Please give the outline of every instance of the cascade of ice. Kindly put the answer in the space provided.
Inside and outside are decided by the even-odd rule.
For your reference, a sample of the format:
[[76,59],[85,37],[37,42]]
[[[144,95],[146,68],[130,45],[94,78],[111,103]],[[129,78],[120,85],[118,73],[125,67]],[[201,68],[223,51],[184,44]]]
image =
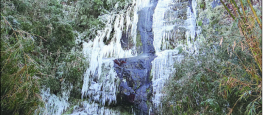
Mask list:
[[[110,12],[99,17],[101,21],[102,21],[106,24],[104,30],[98,30],[96,36],[93,41],[85,42],[83,44],[83,53],[87,58],[90,64],[89,68],[86,71],[84,77],[82,91],[82,97],[88,97],[93,102],[83,102],[82,104],[85,108],[86,112],[94,109],[94,114],[110,114],[111,112],[116,113],[109,109],[101,107],[98,108],[98,104],[94,104],[94,102],[98,102],[103,105],[112,103],[116,102],[116,96],[118,79],[115,71],[113,67],[113,60],[116,58],[121,58],[137,56],[137,53],[134,46],[128,50],[123,50],[121,46],[121,39],[123,32],[127,32],[127,34],[129,29],[132,44],[136,44],[137,27],[138,17],[137,12],[148,4],[149,0],[133,0],[131,5],[127,6],[123,11],[117,11],[117,3],[115,6],[116,9]],[[39,115],[40,114],[60,115],[71,105],[68,101],[72,87],[71,85],[69,89],[61,89],[62,95],[58,96],[54,94],[50,94],[50,89],[41,89],[41,97],[45,103],[45,107],[40,109],[34,112],[40,111]],[[76,8],[66,5],[62,5],[66,10],[62,11],[68,16],[63,18],[76,18]],[[85,33],[81,33],[75,32],[79,35],[75,42],[79,43],[81,37],[83,37]],[[105,39],[110,42],[106,46],[104,42]],[[77,112],[75,113],[86,114],[84,110],[81,112]],[[108,1],[111,2],[111,0]]]
[[[114,12],[100,16],[101,20],[105,20],[105,26],[104,30],[98,30],[96,36],[93,41],[83,43],[83,52],[89,61],[89,67],[86,71],[84,77],[82,91],[82,98],[88,97],[90,101],[88,102],[86,101],[82,102],[83,107],[74,106],[74,111],[72,115],[77,115],[82,114],[84,115],[88,113],[91,114],[120,114],[120,111],[109,109],[103,106],[101,107],[98,103],[102,105],[116,103],[116,94],[118,90],[119,79],[117,76],[113,66],[114,65],[113,60],[117,58],[124,58],[133,57],[137,56],[137,52],[136,52],[134,47],[128,50],[123,50],[121,46],[121,39],[122,35],[126,32],[126,33],[130,32],[131,42],[136,45],[137,26],[138,16],[137,12],[148,4],[149,0],[146,1],[142,0],[133,0],[132,5],[128,7],[126,11]],[[103,41],[105,39],[110,42],[106,45]]]
[[[118,91],[117,87],[119,80],[116,76],[117,76],[113,66],[114,65],[113,60],[117,58],[124,58],[133,57],[138,54],[132,50],[135,50],[132,48],[128,50],[123,50],[121,46],[121,38],[124,31],[124,25],[126,25],[126,28],[131,28],[131,35],[132,41],[136,44],[137,27],[138,17],[137,11],[141,8],[145,6],[145,1],[141,0],[134,0],[132,5],[127,8],[127,11],[113,12],[101,16],[102,20],[107,20],[104,30],[98,30],[97,35],[93,40],[83,44],[83,52],[89,61],[89,67],[86,71],[84,77],[82,91],[82,98],[87,97],[91,100],[97,102],[101,103],[102,105],[114,103],[116,102],[116,92]],[[110,40],[109,44],[105,45],[104,39]],[[113,35],[109,35],[113,32],[114,29]],[[131,18],[131,14],[134,16]]]
[[[156,52],[159,52],[166,49],[172,49],[175,47],[171,48],[168,46],[171,45],[171,41],[173,42],[177,42],[179,38],[179,41],[182,37],[184,38],[186,43],[182,44],[182,40],[177,43],[172,43],[177,45],[174,46],[176,47],[182,45],[187,49],[195,49],[193,45],[195,41],[194,40],[195,37],[198,32],[198,27],[196,27],[196,21],[195,23],[196,14],[196,10],[195,8],[197,3],[193,0],[191,2],[192,12],[191,9],[188,5],[189,5],[188,1],[182,2],[177,1],[179,0],[172,1],[174,0],[159,0],[157,7],[156,7],[153,19],[154,21],[153,25],[154,37],[154,45]],[[181,35],[178,34],[183,34]]]
[[[125,50],[121,47],[121,39],[124,33],[130,33],[131,43],[136,45],[138,16],[137,12],[150,4],[150,0],[133,0],[132,5],[128,6],[122,11],[115,10],[99,17],[105,24],[105,29],[97,31],[97,36],[92,40],[83,43],[83,52],[89,62],[89,66],[84,75],[82,91],[82,98],[88,97],[89,101],[85,101],[80,104],[84,107],[75,106],[73,114],[94,114],[119,114],[119,112],[108,109],[103,105],[116,103],[116,94],[118,90],[117,86],[120,81],[114,69],[114,65],[113,60],[117,58],[128,58],[137,56],[136,47],[134,46]],[[159,0],[153,16],[153,25],[154,39],[153,43],[157,57],[152,62],[152,73],[151,71],[152,78],[153,92],[152,101],[155,107],[159,107],[161,102],[161,98],[163,94],[162,90],[165,85],[165,81],[172,75],[176,68],[173,68],[173,64],[177,62],[179,63],[184,56],[180,53],[182,49],[186,52],[195,52],[197,43],[194,40],[196,33],[196,25],[195,21],[196,13],[195,9],[196,5],[195,0],[192,0],[191,7],[185,6],[186,2],[179,2],[176,0]],[[46,100],[46,109],[41,113],[48,114],[62,114],[65,109],[69,107],[68,99],[70,90],[63,90],[63,96],[61,98],[49,93],[49,89],[42,91],[42,97],[45,102]],[[174,10],[177,4],[181,4],[182,8],[177,8],[180,10]],[[183,42],[180,38],[186,38]],[[106,40],[109,43],[105,43]]]
[[167,29],[169,30],[173,29],[173,26],[170,26],[170,29],[168,26],[164,26],[164,15],[166,11],[167,11],[169,7],[168,6],[170,2],[171,4],[172,0],[159,0],[157,5],[155,9],[155,11],[153,17],[153,25],[154,39],[153,44],[155,48],[156,53],[161,51],[161,46],[163,35],[163,31]]
[[[174,63],[180,63],[184,56],[180,54],[182,51],[187,52],[193,53],[196,49],[197,44],[195,40],[195,34],[199,34],[198,33],[195,20],[196,14],[195,8],[196,4],[195,0],[190,3],[188,1],[180,2],[177,0],[159,0],[155,10],[153,18],[153,22],[154,42],[153,42],[156,52],[157,56],[152,63],[152,70],[151,75],[152,73],[153,91],[153,96],[152,98],[154,107],[158,108],[162,106],[161,103],[161,99],[165,93],[163,89],[165,86],[165,82],[169,77],[173,75],[176,69],[173,67]],[[191,10],[190,6],[192,8],[192,12]]]

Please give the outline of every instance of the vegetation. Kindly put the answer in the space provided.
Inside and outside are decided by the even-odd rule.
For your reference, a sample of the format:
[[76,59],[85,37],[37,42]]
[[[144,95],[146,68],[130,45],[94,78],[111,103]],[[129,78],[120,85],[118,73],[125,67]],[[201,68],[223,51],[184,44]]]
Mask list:
[[[63,0],[59,1],[55,0],[15,0],[5,1],[1,1],[1,83],[1,114],[35,114],[35,110],[42,106],[43,108],[43,101],[40,95],[40,89],[46,88],[50,88],[50,92],[58,96],[62,95],[61,89],[70,89],[70,100],[81,98],[82,79],[83,74],[88,66],[82,53],[82,46],[83,40],[88,41],[94,36],[97,29],[101,29],[103,25],[98,17],[102,14],[115,8],[120,9],[129,1],[121,0],[116,0],[112,1],[106,0],[96,0],[92,1],[86,0]],[[87,36],[91,36],[81,38],[80,42],[76,42],[78,32],[86,32]],[[118,3],[118,7],[113,6]],[[73,88],[68,88],[73,85]]]
[[[179,64],[175,64],[176,70],[175,75],[170,78],[166,89],[167,95],[163,100],[163,114],[231,114],[235,115],[246,114],[262,114],[262,43],[262,27],[261,18],[257,17],[262,17],[260,3],[256,2],[252,4],[250,0],[241,0],[237,3],[235,0],[225,1],[221,0],[222,5],[217,7],[214,9],[209,9],[208,5],[206,11],[202,11],[208,15],[206,15],[210,22],[209,24],[200,24],[204,18],[202,18],[203,14],[198,14],[201,19],[198,24],[202,27],[203,30],[199,37],[203,40],[198,54],[185,54],[185,59]],[[203,10],[203,6],[199,8]]]
[[[39,71],[40,65],[35,61],[32,53],[34,49],[34,41],[31,35],[20,31],[15,31],[13,29],[9,24],[9,22],[2,16],[1,26],[2,24],[1,33],[1,114],[31,114],[35,112],[33,111],[39,107],[37,106],[42,104],[41,98],[39,95],[39,84],[37,81],[38,77],[36,75]],[[14,31],[10,36],[8,33],[10,30]]]
[[[112,10],[116,10],[124,7],[130,1],[122,0],[58,0],[15,0],[5,1],[1,1],[1,74],[1,114],[34,114],[39,107],[43,107],[43,101],[40,95],[40,89],[50,88],[50,93],[60,96],[62,95],[62,89],[68,89],[70,92],[70,101],[81,98],[82,79],[83,74],[88,66],[88,63],[82,53],[82,46],[83,40],[87,41],[91,40],[96,35],[95,31],[101,29],[104,25],[99,18],[100,15],[107,13]],[[87,34],[80,38],[80,42],[76,42],[78,38],[78,33],[83,33]],[[118,3],[118,7],[114,5]]]

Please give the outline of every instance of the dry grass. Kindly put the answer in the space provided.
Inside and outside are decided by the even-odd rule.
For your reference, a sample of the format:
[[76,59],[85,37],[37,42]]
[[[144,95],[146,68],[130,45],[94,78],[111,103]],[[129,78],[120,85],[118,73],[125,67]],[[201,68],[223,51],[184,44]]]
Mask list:
[[[247,0],[246,7],[241,0],[237,4],[234,0],[230,0],[230,2],[225,2],[220,0],[228,12],[234,20],[238,20],[238,25],[240,33],[245,39],[238,43],[234,42],[233,48],[233,52],[238,56],[239,60],[240,65],[241,65],[243,70],[249,75],[249,79],[244,79],[248,76],[242,75],[244,76],[229,75],[224,77],[221,82],[221,87],[225,87],[222,92],[223,97],[227,97],[228,93],[235,90],[233,89],[238,89],[239,97],[233,107],[229,109],[229,113],[227,114],[232,114],[234,107],[239,103],[245,102],[243,99],[251,101],[246,105],[246,114],[260,114],[263,112],[258,109],[262,107],[261,102],[262,98],[261,94],[262,94],[261,86],[262,80],[262,46],[261,42],[262,36],[261,37],[262,26],[259,17],[256,13],[250,1],[251,0]],[[234,51],[235,47],[240,47],[244,53],[247,48],[249,52],[245,55],[253,57],[253,63],[247,64],[243,64],[247,59],[239,57]],[[240,12],[240,8],[242,9],[242,13]],[[232,7],[226,7],[230,5]]]

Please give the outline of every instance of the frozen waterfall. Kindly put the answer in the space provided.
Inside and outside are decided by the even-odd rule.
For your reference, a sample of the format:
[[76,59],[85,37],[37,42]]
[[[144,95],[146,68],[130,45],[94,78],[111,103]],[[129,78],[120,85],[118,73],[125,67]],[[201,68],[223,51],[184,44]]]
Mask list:
[[[165,86],[165,83],[169,77],[173,75],[176,69],[173,67],[175,63],[180,63],[184,56],[180,53],[183,52],[181,51],[194,53],[198,44],[194,39],[198,33],[198,27],[196,27],[196,20],[195,22],[196,14],[195,10],[196,6],[196,1],[192,0],[190,4],[188,0],[178,1],[180,0],[159,0],[155,11],[153,19],[154,45],[156,52],[157,57],[153,60],[152,64],[152,71],[151,73],[153,77],[152,81],[153,83],[153,95],[152,100],[155,108],[162,108],[161,101],[162,97],[166,93],[162,90]],[[192,12],[190,7],[194,10]],[[187,5],[191,4],[192,6]]]
[[[132,4],[127,6],[125,10],[119,11],[115,10],[99,17],[105,24],[105,28],[101,30],[97,30],[97,36],[88,42],[83,42],[83,53],[88,60],[89,66],[84,75],[82,90],[81,90],[83,102],[78,105],[74,106],[72,115],[101,114],[120,114],[120,111],[107,108],[108,105],[115,104],[117,103],[118,86],[120,83],[120,78],[117,77],[117,73],[114,69],[114,60],[121,58],[146,58],[152,55],[139,55],[136,49],[138,30],[137,24],[139,20],[138,12],[142,9],[151,5],[151,0],[133,0]],[[176,69],[173,64],[178,63],[184,58],[182,52],[197,53],[198,42],[194,40],[199,31],[195,21],[196,15],[196,0],[191,0],[190,4],[188,0],[158,0],[158,3],[154,11],[153,18],[152,33],[153,31],[153,44],[156,58],[151,62],[152,71],[151,69],[152,83],[152,106],[151,110],[161,107],[161,100],[164,95],[163,89],[165,86],[165,82],[169,77],[173,75]],[[41,114],[61,115],[70,105],[68,101],[70,93],[69,89],[61,91],[63,92],[62,98],[50,93],[49,89],[41,91],[43,100],[45,101],[45,109],[41,110]],[[129,35],[129,40],[127,43],[123,43],[121,39],[124,33]],[[123,49],[121,43],[128,44],[126,50]],[[79,38],[84,35],[79,34]]]

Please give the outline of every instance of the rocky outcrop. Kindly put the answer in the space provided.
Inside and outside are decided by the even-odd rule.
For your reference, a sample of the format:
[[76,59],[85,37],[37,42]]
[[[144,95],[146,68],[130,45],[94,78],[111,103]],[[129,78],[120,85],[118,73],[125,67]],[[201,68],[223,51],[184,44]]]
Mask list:
[[117,96],[117,103],[124,106],[133,106],[137,108],[135,113],[140,114],[148,114],[148,111],[152,93],[152,83],[150,77],[151,65],[152,67],[151,62],[154,58],[154,56],[138,56],[138,57],[122,59],[118,59],[114,60],[115,64],[114,65],[117,75],[120,79],[119,92]]
[[[157,4],[157,0],[152,0],[150,6],[142,9],[138,12],[139,16],[139,20],[138,23],[137,28],[140,34],[142,46],[142,54],[136,57],[129,58],[115,59],[114,62],[114,67],[118,77],[120,78],[119,92],[117,95],[117,103],[121,105],[128,106],[134,106],[135,109],[136,107],[135,113],[140,114],[148,114],[149,112],[149,106],[151,106],[152,84],[152,82],[150,78],[151,67],[152,65],[152,61],[155,57],[155,50],[153,44],[153,40],[154,38],[152,30],[153,16],[154,10]],[[123,40],[125,40],[126,36],[124,36]]]

